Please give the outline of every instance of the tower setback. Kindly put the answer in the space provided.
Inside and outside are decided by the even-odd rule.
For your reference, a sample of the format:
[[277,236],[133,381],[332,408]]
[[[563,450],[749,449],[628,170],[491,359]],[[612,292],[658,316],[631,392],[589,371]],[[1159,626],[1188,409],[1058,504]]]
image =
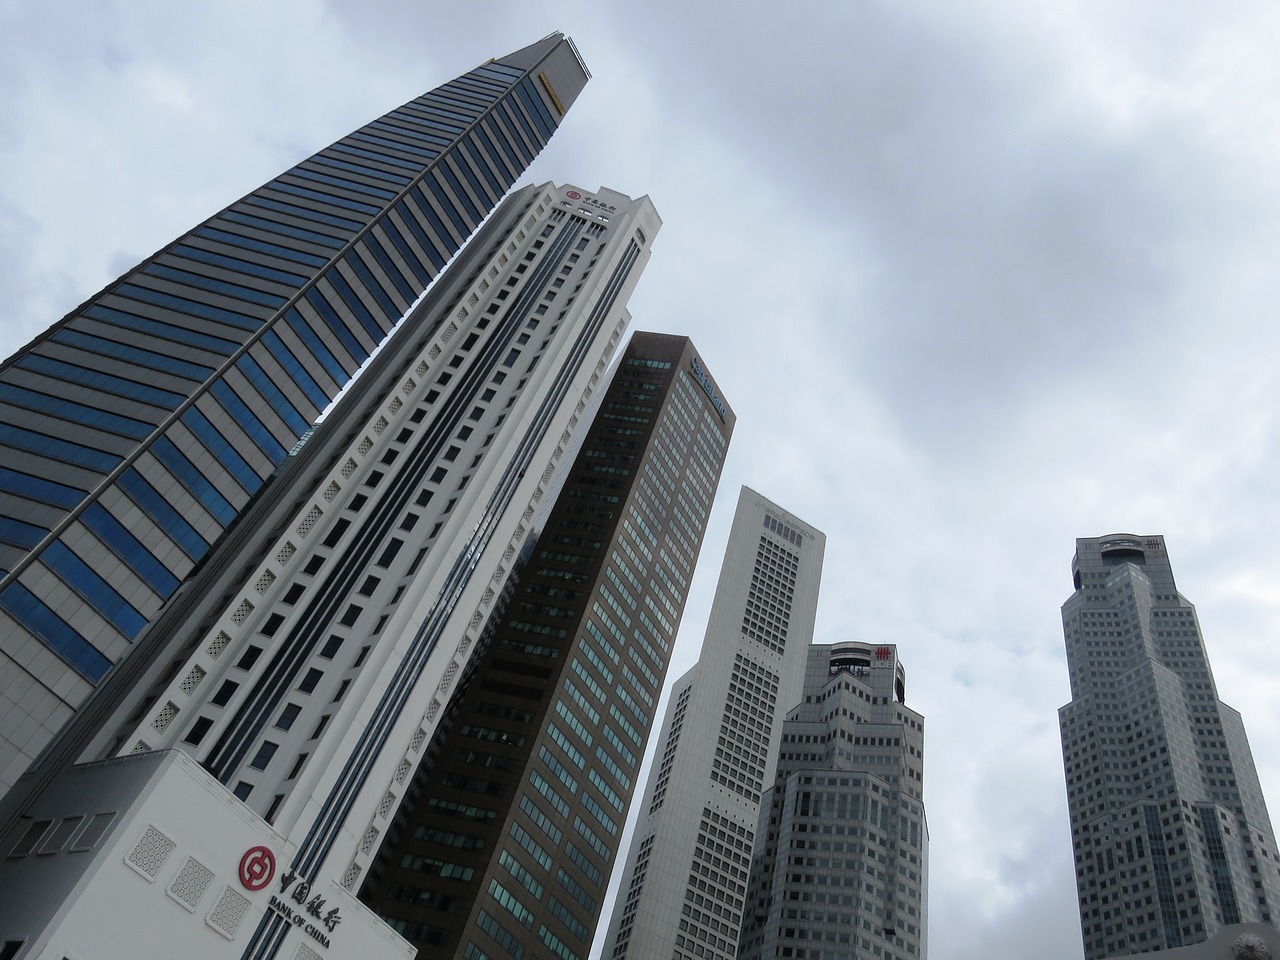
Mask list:
[[928,829],[923,804],[923,717],[905,705],[905,672],[894,645],[848,642],[810,647],[803,702],[788,713],[783,729],[774,785],[762,802],[748,895],[748,911],[738,955],[741,960],[780,957],[802,960],[850,960],[872,956],[893,960],[922,960],[927,952]]
[[1117,535],[1077,540],[1072,567],[1075,591],[1062,608],[1072,699],[1059,713],[1085,955],[1088,960],[1179,947],[1204,941],[1226,925],[1247,922],[1275,923],[1280,886],[1280,857],[1240,715],[1218,698],[1194,606],[1178,592],[1162,536]]

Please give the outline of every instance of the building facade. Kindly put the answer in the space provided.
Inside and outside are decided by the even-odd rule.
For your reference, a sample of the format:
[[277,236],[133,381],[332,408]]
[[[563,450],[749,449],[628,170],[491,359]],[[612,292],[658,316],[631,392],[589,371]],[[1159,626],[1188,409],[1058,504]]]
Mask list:
[[1062,609],[1072,699],[1059,713],[1085,957],[1091,959],[1186,946],[1203,941],[1229,924],[1275,922],[1280,886],[1280,857],[1240,715],[1218,698],[1194,606],[1178,592],[1162,536],[1119,535],[1077,540],[1072,567],[1075,590]]
[[743,928],[738,956],[743,960],[781,957],[802,960],[850,960],[875,957],[887,960],[919,960],[927,955],[928,828],[923,805],[923,717],[905,705],[905,672],[894,646],[850,642],[810,647],[803,702],[790,712],[784,724],[774,784],[762,803],[748,891],[748,916]]
[[567,960],[586,960],[596,929],[725,455],[734,420],[687,338],[652,334],[634,335],[553,507],[485,641],[486,647],[457,691],[359,896],[429,956],[521,958],[525,949]]
[[[3,804],[8,823],[21,825],[38,805],[52,824],[84,812],[48,808],[62,781],[83,771],[166,750],[188,753],[252,821],[273,832],[280,880],[349,893],[358,888],[529,533],[578,437],[630,317],[625,308],[661,223],[648,199],[546,184],[524,188],[508,198],[400,327],[323,422],[291,455],[239,524],[138,639],[138,652],[120,665]],[[290,917],[251,903],[232,942],[252,958],[292,956]],[[161,832],[181,846],[184,830],[199,829],[176,816]],[[24,857],[7,866],[28,871],[37,870]],[[0,924],[21,927],[24,918],[5,916]]]
[[602,956],[615,960],[682,960],[696,958],[733,959],[746,910],[747,882],[761,799],[770,786],[785,712],[802,696],[807,651],[813,632],[826,536],[745,486],[740,496],[699,660],[673,687],[661,731],[655,764],[647,785]]
[[0,717],[0,791],[6,789],[113,666],[280,468],[295,445],[542,149],[589,77],[570,41],[556,34],[506,57],[487,63],[353,132],[223,210],[124,275],[0,365]]

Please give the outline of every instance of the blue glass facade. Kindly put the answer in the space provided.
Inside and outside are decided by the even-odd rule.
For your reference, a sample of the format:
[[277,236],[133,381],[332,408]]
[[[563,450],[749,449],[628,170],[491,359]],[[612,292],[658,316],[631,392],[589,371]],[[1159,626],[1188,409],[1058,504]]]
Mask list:
[[15,734],[0,721],[0,785],[2,789],[130,644],[278,468],[291,449],[541,150],[588,77],[569,41],[553,35],[507,57],[489,62],[355,131],[218,213],[92,298],[0,367],[0,674],[21,682],[0,681],[0,701],[44,693],[46,734]]

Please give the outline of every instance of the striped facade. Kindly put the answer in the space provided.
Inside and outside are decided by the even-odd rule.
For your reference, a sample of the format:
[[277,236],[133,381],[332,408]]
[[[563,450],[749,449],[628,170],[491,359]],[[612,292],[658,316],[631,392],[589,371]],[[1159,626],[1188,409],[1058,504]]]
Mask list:
[[0,692],[0,790],[6,789],[148,625],[284,463],[290,451],[489,213],[549,139],[589,76],[569,40],[555,34],[512,55],[492,61],[374,121],[309,158],[201,224],[85,303],[0,367]]

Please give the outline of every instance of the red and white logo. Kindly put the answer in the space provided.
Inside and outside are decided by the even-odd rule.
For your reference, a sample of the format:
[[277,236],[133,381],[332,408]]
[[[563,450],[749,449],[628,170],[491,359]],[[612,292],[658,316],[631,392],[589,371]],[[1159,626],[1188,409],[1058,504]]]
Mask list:
[[881,646],[876,649],[875,656],[878,661],[886,661],[892,659],[892,651],[890,647]]
[[576,191],[568,190],[570,191],[566,191],[566,197],[572,200],[578,200],[582,199],[582,195]]
[[276,867],[275,857],[271,850],[264,846],[256,846],[246,851],[239,864],[239,878],[243,886],[251,891],[261,890],[269,884],[275,875]]

